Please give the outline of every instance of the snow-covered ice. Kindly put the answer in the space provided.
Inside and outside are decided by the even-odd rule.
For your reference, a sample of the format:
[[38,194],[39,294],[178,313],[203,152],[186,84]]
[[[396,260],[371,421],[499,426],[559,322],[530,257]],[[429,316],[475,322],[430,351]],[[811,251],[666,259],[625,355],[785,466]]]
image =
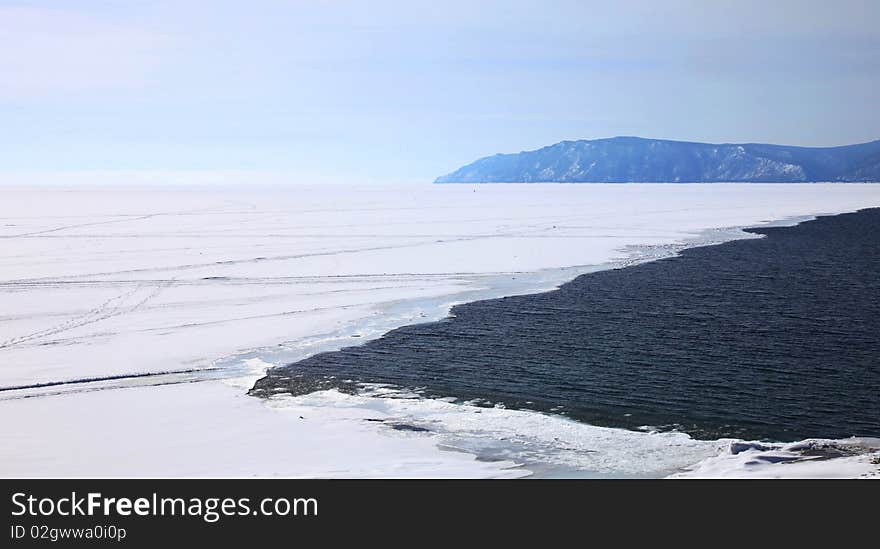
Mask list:
[[[718,474],[727,441],[692,441],[683,435],[604,430],[534,413],[499,410],[483,416],[454,404],[323,393],[265,402],[243,394],[266,367],[375,337],[396,326],[443,317],[452,302],[548,289],[583,272],[644,257],[644,251],[672,253],[684,243],[746,236],[723,229],[880,206],[880,186],[867,184],[759,185],[449,185],[290,187],[0,187],[0,389],[0,467],[0,476],[518,476],[528,473],[508,446],[473,442],[501,440],[515,424],[530,451],[546,446],[538,431],[563,433],[569,457],[557,456],[558,465],[611,475],[664,475],[702,463],[696,474]],[[429,422],[431,432],[398,431],[368,420]],[[476,460],[471,452],[488,450],[498,461]],[[590,460],[572,460],[575,453],[589,449]],[[632,452],[611,453],[622,444]]]

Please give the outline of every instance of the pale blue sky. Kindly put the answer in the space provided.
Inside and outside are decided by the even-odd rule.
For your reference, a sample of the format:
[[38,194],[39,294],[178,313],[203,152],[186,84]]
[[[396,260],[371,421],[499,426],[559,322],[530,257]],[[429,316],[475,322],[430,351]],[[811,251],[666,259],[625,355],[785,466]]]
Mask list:
[[0,1],[0,181],[16,181],[51,172],[114,173],[117,180],[138,172],[250,181],[265,178],[323,181],[427,181],[484,155],[535,148],[562,140],[626,135],[719,142],[757,141],[801,145],[836,145],[880,139],[880,1],[670,1],[348,2],[132,0]]

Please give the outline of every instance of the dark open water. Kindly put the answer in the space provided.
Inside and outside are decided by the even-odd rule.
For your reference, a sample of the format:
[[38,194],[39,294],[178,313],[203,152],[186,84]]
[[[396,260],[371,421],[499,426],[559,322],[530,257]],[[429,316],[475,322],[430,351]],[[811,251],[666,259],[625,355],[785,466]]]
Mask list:
[[787,441],[811,437],[880,436],[880,209],[821,218],[792,227],[748,229],[767,237],[685,250],[680,257],[584,275],[552,292],[469,303],[453,308],[454,317],[438,322],[403,327],[365,344],[319,355],[269,372],[251,392],[263,396],[282,386],[297,395],[330,386],[352,391],[354,384],[338,380],[387,383],[406,388],[422,388],[426,396],[454,396],[462,400],[483,399],[485,403],[559,413],[593,424],[629,428],[647,425],[684,431],[698,438],[740,437]]

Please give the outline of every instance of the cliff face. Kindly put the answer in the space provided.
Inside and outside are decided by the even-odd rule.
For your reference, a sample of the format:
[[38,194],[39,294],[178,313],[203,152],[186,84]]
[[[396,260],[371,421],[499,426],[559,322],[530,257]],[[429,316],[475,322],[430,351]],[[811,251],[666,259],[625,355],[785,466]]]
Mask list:
[[760,144],[714,144],[646,139],[634,137],[616,137],[608,139],[565,141],[541,149],[513,154],[499,154],[481,159],[437,179],[435,183],[548,182],[618,183],[623,182],[755,182],[880,181],[880,140],[862,144],[825,148],[815,148]]

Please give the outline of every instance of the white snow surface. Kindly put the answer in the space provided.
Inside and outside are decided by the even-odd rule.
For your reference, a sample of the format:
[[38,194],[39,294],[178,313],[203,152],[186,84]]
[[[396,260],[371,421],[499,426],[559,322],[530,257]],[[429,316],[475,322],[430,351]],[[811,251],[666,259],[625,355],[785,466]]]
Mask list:
[[[291,187],[0,187],[0,389],[0,476],[254,476],[507,477],[534,474],[585,476],[871,476],[877,471],[876,452],[819,461],[760,460],[760,470],[729,451],[731,441],[695,441],[683,434],[599,428],[552,415],[454,404],[442,400],[408,399],[381,387],[353,396],[330,391],[264,401],[244,394],[266,368],[376,337],[397,326],[442,318],[455,302],[550,289],[580,273],[668,255],[684,246],[749,236],[731,229],[880,206],[880,184],[708,184],[578,185],[532,184]],[[395,430],[394,425],[424,427],[427,431]]]

